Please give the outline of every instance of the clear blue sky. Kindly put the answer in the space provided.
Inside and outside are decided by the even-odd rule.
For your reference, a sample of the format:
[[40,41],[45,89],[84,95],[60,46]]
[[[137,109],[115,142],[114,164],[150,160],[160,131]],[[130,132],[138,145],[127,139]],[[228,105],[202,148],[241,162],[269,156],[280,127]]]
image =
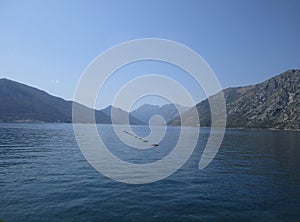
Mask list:
[[[35,86],[52,94],[71,100],[78,81],[85,68],[94,58],[105,50],[122,42],[138,38],[165,38],[185,44],[201,55],[211,66],[218,78],[223,88],[257,83],[291,68],[300,68],[300,0],[262,0],[176,1],[143,1],[139,0],[135,1],[63,1],[59,0],[39,1],[28,1],[0,0],[0,76]],[[106,91],[107,95],[100,104],[102,108],[110,103],[109,95],[119,88],[124,80],[116,78],[111,86]],[[191,90],[197,93],[197,89],[190,83]],[[203,97],[200,92],[196,99],[200,101]],[[136,67],[140,72],[144,72],[141,67]],[[158,71],[155,67],[152,71]],[[182,81],[188,83],[187,79]]]

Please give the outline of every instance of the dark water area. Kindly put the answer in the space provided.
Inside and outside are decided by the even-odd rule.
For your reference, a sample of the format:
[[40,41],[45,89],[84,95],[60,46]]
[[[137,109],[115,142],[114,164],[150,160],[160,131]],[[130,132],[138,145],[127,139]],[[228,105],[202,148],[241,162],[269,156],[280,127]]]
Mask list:
[[[186,164],[174,174],[163,180],[148,184],[138,185],[132,185],[120,183],[104,176],[95,170],[84,158],[76,142],[71,124],[0,124],[0,218],[4,221],[300,221],[300,132],[284,131],[227,129],[222,145],[218,153],[208,167],[200,171],[197,167],[210,132],[209,128],[201,128],[199,138],[196,149]],[[100,133],[112,147],[112,153],[127,161],[138,163],[154,161],[165,156],[171,151],[179,132],[180,128],[174,127],[168,127],[167,136],[155,152],[148,151],[138,154],[137,151],[124,152],[124,148],[113,133],[112,127],[108,125],[99,125],[98,129]],[[141,135],[148,133],[149,129],[144,126],[134,126],[134,131]]]

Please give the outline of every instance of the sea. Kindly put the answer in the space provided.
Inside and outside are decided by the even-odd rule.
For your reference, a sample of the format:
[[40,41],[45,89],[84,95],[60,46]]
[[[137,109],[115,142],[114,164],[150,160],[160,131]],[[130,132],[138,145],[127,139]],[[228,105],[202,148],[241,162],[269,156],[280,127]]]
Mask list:
[[[20,123],[2,123],[0,127],[0,220],[5,222],[14,221],[121,221],[256,221],[300,221],[300,132],[292,131],[241,129],[226,129],[223,141],[218,152],[206,168],[199,170],[199,161],[211,132],[210,128],[200,128],[199,135],[195,148],[190,157],[177,171],[163,179],[149,183],[134,184],[119,182],[97,171],[85,158],[75,139],[72,124]],[[168,155],[174,149],[181,127],[167,127],[165,136],[159,145],[148,149],[131,149],[120,141],[111,125],[97,125],[99,134],[113,154],[123,160],[135,164],[145,164],[158,161]],[[136,135],[142,138],[149,134],[149,126],[131,126]],[[135,175],[135,171],[129,171],[123,177]]]

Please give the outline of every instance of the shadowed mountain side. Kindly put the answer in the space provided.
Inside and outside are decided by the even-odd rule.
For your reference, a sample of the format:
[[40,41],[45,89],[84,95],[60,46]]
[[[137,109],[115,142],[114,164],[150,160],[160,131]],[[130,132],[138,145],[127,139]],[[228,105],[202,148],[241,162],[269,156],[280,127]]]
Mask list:
[[[300,129],[300,69],[295,70],[289,70],[283,73],[261,83],[254,85],[242,87],[236,87],[223,90],[227,109],[227,127],[260,128],[291,129]],[[210,126],[211,122],[209,100],[207,99],[196,105],[199,114],[201,126]],[[180,118],[176,118],[168,123],[171,125],[180,125]],[[195,114],[187,110],[183,118],[192,118]],[[190,125],[198,125],[191,122]]]
[[[0,122],[49,122],[68,123],[72,122],[72,106],[73,102],[64,100],[58,97],[53,96],[41,90],[13,81],[6,79],[0,79]],[[76,122],[84,123],[88,123],[92,121],[86,115],[87,112],[91,113],[95,112],[95,118],[97,123],[107,124],[111,123],[110,117],[100,111],[96,111],[79,104],[75,103],[81,111],[82,115],[77,118]]]

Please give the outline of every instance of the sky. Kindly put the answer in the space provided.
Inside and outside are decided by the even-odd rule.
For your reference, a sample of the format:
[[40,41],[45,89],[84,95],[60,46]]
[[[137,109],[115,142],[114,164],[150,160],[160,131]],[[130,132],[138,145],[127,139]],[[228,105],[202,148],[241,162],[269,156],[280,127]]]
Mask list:
[[[7,78],[33,86],[46,91],[51,94],[69,100],[73,99],[74,93],[81,76],[89,64],[100,54],[114,46],[123,42],[141,38],[160,38],[167,39],[181,43],[194,50],[205,59],[214,72],[223,88],[253,84],[263,81],[289,69],[300,68],[300,0],[205,0],[194,1],[160,0],[92,1],[42,0],[30,1],[0,0],[0,78]],[[102,90],[97,101],[97,108],[103,108],[110,104],[116,92],[131,79],[142,74],[157,74],[162,73],[176,80],[190,91],[195,101],[200,102],[205,96],[199,87],[188,75],[184,75],[183,71],[169,65],[156,62],[147,61],[143,63],[131,64],[114,73]],[[167,101],[150,97],[139,103],[147,102],[161,104]]]

